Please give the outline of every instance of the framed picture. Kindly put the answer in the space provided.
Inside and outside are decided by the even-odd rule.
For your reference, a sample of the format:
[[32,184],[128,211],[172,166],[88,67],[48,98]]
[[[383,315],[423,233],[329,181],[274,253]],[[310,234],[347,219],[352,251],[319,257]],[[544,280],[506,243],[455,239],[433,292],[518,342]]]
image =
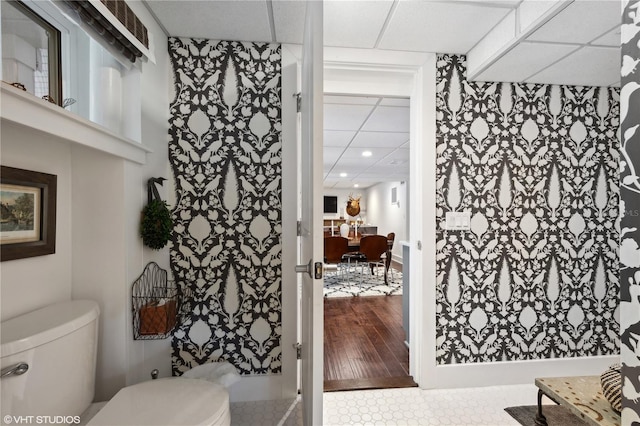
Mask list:
[[14,168],[1,165],[0,174],[0,261],[5,261],[44,255],[55,253],[57,176],[49,174]]

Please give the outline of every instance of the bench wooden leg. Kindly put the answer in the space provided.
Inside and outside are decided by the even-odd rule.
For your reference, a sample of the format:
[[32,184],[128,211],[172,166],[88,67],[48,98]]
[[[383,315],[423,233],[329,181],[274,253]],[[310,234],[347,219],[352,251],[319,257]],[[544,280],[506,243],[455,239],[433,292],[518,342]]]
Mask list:
[[536,426],[547,426],[547,422],[546,417],[543,415],[542,410],[542,405],[541,403],[543,394],[542,390],[538,389],[537,403],[538,407],[537,408],[537,413],[535,418],[535,422]]

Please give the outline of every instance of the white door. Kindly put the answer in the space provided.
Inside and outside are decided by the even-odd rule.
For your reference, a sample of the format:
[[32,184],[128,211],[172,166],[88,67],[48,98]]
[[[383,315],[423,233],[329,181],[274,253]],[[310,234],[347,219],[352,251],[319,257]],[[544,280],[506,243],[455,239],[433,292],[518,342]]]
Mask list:
[[322,425],[323,359],[323,282],[322,271],[323,253],[322,230],[322,168],[316,164],[322,164],[323,92],[323,38],[322,34],[323,22],[323,9],[321,0],[306,2],[307,8],[303,46],[301,107],[301,211],[300,264],[308,265],[308,273],[302,273],[301,306],[301,342],[302,348],[301,371],[303,414],[304,426]]

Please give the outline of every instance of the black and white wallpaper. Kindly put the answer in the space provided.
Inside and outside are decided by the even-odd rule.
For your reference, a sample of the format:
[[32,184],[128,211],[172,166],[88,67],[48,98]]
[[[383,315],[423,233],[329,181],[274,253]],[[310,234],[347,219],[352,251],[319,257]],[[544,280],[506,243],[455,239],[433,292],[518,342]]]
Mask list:
[[[551,85],[471,82],[466,80],[466,60],[465,56],[439,55],[437,65],[437,339],[437,363],[445,364],[542,359],[617,354],[619,350],[619,321],[617,309],[619,301],[618,256],[619,239],[619,89],[602,87],[576,87]],[[450,211],[471,211],[471,231],[444,231],[445,214]]]
[[640,61],[640,1],[625,2],[623,13],[621,33],[622,49],[621,90],[621,133],[622,137],[620,169],[622,221],[621,225],[620,268],[621,290],[620,298],[621,338],[621,353],[623,382],[622,425],[640,425],[640,245],[640,183],[639,179],[640,161],[640,133],[637,129],[640,125],[640,71],[637,66]]
[[170,106],[169,159],[175,181],[176,199],[170,261],[174,277],[188,294],[187,305],[190,311],[172,336],[172,371],[176,376],[198,364],[226,359],[243,374],[273,374],[281,371],[281,143],[281,49],[275,44],[169,38],[169,49],[174,72],[176,97]]

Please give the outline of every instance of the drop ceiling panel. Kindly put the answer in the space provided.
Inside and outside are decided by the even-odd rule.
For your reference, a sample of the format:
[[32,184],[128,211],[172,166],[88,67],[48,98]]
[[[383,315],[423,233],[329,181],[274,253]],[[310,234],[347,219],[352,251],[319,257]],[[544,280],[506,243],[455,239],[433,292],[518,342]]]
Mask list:
[[147,1],[147,4],[162,23],[171,36],[199,38],[207,38],[219,40],[256,41],[268,42],[272,41],[266,1],[213,1],[209,2],[195,1],[169,1]]
[[367,96],[351,96],[333,95],[329,95],[325,94],[323,98],[325,104],[342,104],[365,105],[376,105],[380,101],[381,97]]
[[409,132],[409,108],[399,107],[390,107],[382,106],[377,108],[376,108],[367,121],[362,129],[364,131],[382,131],[405,132]]
[[357,133],[354,131],[343,131],[325,130],[323,138],[323,146],[328,147],[347,147]]
[[392,162],[403,161],[408,161],[410,158],[410,150],[407,148],[400,148],[395,150],[384,158],[381,162],[386,162],[384,163],[391,164]]
[[409,140],[409,133],[385,132],[368,132],[364,131],[358,133],[351,144],[350,147],[371,148],[395,148],[402,145]]
[[339,159],[342,154],[344,150],[343,148],[323,147],[323,162],[325,165],[333,165]]
[[373,106],[367,105],[351,105],[329,104],[324,104],[324,130],[358,130],[362,125],[369,115],[373,108]]
[[621,43],[621,29],[618,25],[617,27],[607,33],[601,37],[595,40],[591,43],[592,45],[603,46],[616,47],[620,47]]
[[506,8],[448,2],[416,1],[400,1],[390,21],[378,47],[384,49],[431,52],[462,53],[466,54],[472,47],[508,13],[510,9]]
[[360,161],[370,163],[374,163],[384,158],[391,153],[395,150],[392,148],[379,148],[371,149],[372,155],[368,157],[362,156],[363,148],[356,148],[348,147],[344,152],[341,159],[344,160],[350,160],[352,159]]
[[305,20],[306,6],[305,2],[297,1],[290,1],[280,0],[271,2],[273,9],[273,14],[276,38],[277,42],[283,43],[302,44],[303,40],[304,24]]
[[569,45],[538,43],[528,43],[524,42],[517,45],[503,56],[500,60],[495,62],[486,70],[478,76],[478,80],[483,81],[512,82],[520,82],[534,74],[540,71],[579,48],[574,45]]
[[[324,1],[324,45],[339,47],[374,48],[377,40],[393,2],[389,0],[382,0],[378,1]],[[354,19],[355,16],[367,17],[365,19]]]
[[536,83],[559,84],[573,85],[606,86],[620,79],[620,54],[619,49],[615,48],[595,47],[586,47],[579,50],[541,72],[528,79],[528,82]]
[[384,106],[390,106],[409,107],[410,105],[410,99],[406,98],[384,98],[381,100],[379,105]]
[[620,25],[620,5],[619,1],[601,0],[576,0],[560,12],[543,26],[529,36],[527,40],[569,43],[579,43],[586,44],[598,38],[615,27]]
[[[340,182],[338,182],[333,185],[332,188],[339,189],[348,189],[353,188],[354,183],[342,181]],[[365,188],[369,186],[363,186],[358,189],[367,189]]]

